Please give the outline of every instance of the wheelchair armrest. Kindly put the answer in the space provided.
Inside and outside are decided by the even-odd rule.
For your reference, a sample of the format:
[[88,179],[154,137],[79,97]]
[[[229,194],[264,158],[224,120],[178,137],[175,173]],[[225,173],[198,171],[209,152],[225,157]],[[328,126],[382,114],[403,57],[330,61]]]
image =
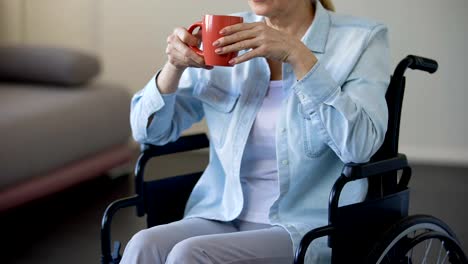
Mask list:
[[[402,190],[406,188],[409,182],[411,175],[411,169],[408,164],[406,156],[403,154],[399,154],[395,157],[378,161],[361,164],[346,164],[343,169],[341,176],[335,182],[330,193],[328,213],[329,220],[328,222],[330,226],[334,226],[338,218],[339,201],[340,195],[345,185],[350,182],[362,179],[381,176],[386,177],[386,176],[397,177],[393,174],[402,169],[403,172],[398,183],[397,190]],[[329,236],[329,247],[333,244],[332,240]]]
[[303,264],[305,260],[305,256],[308,248],[312,241],[318,238],[332,235],[334,231],[335,233],[335,229],[332,225],[329,225],[321,227],[312,230],[308,232],[303,236],[297,249],[295,255],[294,264]]
[[120,245],[111,253],[111,237],[110,230],[113,217],[116,212],[121,209],[132,206],[136,206],[142,203],[141,197],[136,196],[132,196],[115,201],[108,206],[104,213],[101,224],[101,263],[104,264],[114,263],[118,263],[120,259]]
[[341,192],[346,184],[352,181],[372,177],[389,175],[387,173],[396,172],[403,169],[403,172],[398,183],[398,189],[401,190],[407,187],[411,176],[411,169],[408,164],[406,156],[403,154],[398,154],[396,157],[374,162],[371,162],[363,164],[346,164],[344,167],[341,175],[334,184],[329,197],[329,224],[332,225],[335,221],[337,215],[339,200]]
[[395,157],[379,161],[360,164],[349,163],[344,166],[342,173],[345,176],[351,181],[370,177],[400,170],[409,167],[407,159],[404,154],[399,154]]
[[149,144],[143,144],[141,148],[141,153],[148,158],[170,154],[201,149],[209,147],[209,142],[207,136],[204,134],[196,134],[190,135],[180,137],[179,139],[175,141],[162,146],[158,146]]
[[[195,134],[180,137],[179,139],[175,141],[162,146],[158,146],[147,144],[142,145],[142,149],[139,157],[136,164],[135,169],[135,193],[139,196],[143,197],[144,193],[144,170],[147,163],[153,157],[189,151],[206,148],[209,147],[209,141],[206,134]],[[137,206],[137,215],[140,217],[144,215],[144,207],[142,203]]]
[[119,210],[123,208],[134,206],[137,208],[137,215],[140,217],[145,214],[144,193],[144,170],[147,163],[153,157],[182,152],[195,150],[209,147],[209,142],[207,136],[204,134],[196,134],[180,137],[177,141],[169,143],[163,146],[158,146],[147,144],[142,145],[141,152],[135,167],[135,181],[136,195],[115,201],[108,206],[103,216],[101,226],[101,263],[105,264],[114,263],[118,263],[120,260],[120,255],[119,251],[120,247],[120,243],[116,242],[114,252],[111,253],[111,238],[110,229],[113,216]]

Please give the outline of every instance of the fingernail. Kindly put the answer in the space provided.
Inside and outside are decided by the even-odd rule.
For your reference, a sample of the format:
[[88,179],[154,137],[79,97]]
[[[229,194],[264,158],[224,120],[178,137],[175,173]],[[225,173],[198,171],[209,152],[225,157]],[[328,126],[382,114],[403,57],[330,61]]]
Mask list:
[[219,46],[220,42],[218,40],[214,42],[213,45],[213,46],[217,47],[215,46]]
[[218,54],[222,52],[222,48],[217,48],[215,51],[215,53],[219,53]]
[[231,65],[234,65],[235,63],[235,59],[231,59],[228,63]]
[[219,34],[223,35],[227,32],[225,31],[227,30],[223,29],[221,30],[220,30]]

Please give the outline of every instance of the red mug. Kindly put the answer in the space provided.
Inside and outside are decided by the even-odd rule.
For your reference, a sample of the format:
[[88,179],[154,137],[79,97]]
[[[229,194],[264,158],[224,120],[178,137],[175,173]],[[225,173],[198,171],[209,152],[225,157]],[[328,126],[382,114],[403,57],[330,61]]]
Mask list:
[[225,27],[243,22],[243,17],[220,15],[205,15],[202,21],[197,22],[193,24],[188,28],[188,32],[192,33],[196,28],[200,28],[202,35],[203,51],[198,48],[199,47],[191,46],[194,51],[205,59],[205,64],[209,66],[230,66],[229,61],[233,58],[237,56],[237,52],[233,52],[225,54],[220,55],[215,53],[216,47],[213,46],[213,42],[223,36],[219,33],[221,29],[225,28]]

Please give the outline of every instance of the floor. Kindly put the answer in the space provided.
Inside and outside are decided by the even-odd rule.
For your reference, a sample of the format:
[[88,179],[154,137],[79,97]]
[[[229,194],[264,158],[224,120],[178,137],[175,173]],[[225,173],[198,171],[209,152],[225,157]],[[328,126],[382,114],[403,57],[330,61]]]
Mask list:
[[[100,223],[102,215],[107,205],[113,200],[129,195],[133,192],[132,177],[123,177],[116,179],[102,177],[55,195],[0,215],[0,251],[2,255],[2,263],[33,263],[37,264],[46,263],[50,264],[61,263],[98,263],[100,259]],[[413,165],[413,172],[410,210],[411,214],[422,213],[437,216],[447,223],[455,231],[464,247],[468,253],[468,194],[468,168],[461,168],[419,165]],[[207,159],[205,151],[199,151],[150,161],[147,174],[148,178],[166,177],[174,173],[178,174],[202,169]],[[117,214],[113,223],[113,239],[120,240],[125,243],[133,233],[145,226],[144,219],[135,218],[133,209],[125,209]]]

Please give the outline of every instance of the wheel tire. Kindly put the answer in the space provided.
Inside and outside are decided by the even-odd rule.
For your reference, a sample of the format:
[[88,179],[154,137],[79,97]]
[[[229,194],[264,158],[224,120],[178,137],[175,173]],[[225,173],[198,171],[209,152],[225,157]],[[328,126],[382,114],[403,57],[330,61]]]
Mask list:
[[[423,241],[424,240],[436,238],[448,244],[443,247],[449,247],[450,254],[455,254],[457,261],[451,263],[467,263],[466,258],[453,231],[442,221],[432,216],[424,215],[415,215],[404,218],[392,226],[382,237],[369,254],[367,263],[377,264],[388,263],[400,263],[393,258],[401,259],[410,250],[417,245],[419,240]],[[414,238],[410,238],[407,236],[417,231],[424,231],[424,233]],[[405,263],[412,263],[407,260],[405,259]]]

